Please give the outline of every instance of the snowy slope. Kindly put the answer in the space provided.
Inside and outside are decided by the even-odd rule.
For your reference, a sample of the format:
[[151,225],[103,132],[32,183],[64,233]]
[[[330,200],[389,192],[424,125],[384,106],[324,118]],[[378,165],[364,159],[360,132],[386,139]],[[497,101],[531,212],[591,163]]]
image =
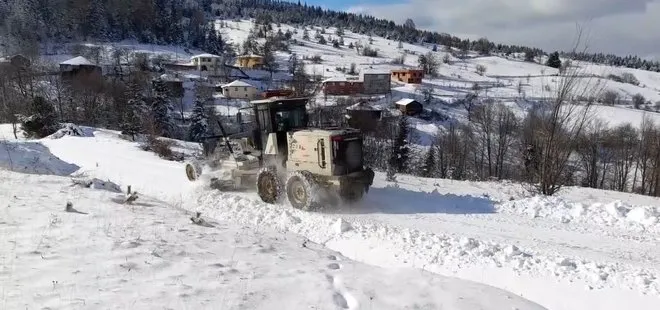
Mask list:
[[[355,262],[298,236],[277,233],[266,228],[243,226],[225,221],[205,221],[205,226],[192,224],[187,213],[158,200],[142,197],[133,205],[120,204],[123,195],[105,191],[71,186],[70,178],[43,175],[39,176],[0,171],[0,199],[3,203],[0,220],[0,242],[6,245],[0,249],[0,291],[2,308],[94,309],[98,308],[129,309],[310,309],[398,309],[424,307],[428,309],[543,309],[508,292],[471,282],[438,276],[420,270],[379,268]],[[74,212],[64,212],[66,201],[74,202]]]
[[[470,52],[465,59],[456,58],[446,51],[445,46],[437,46],[437,52],[432,52],[432,46],[403,43],[402,48],[398,48],[398,42],[374,36],[370,45],[369,36],[346,31],[343,37],[344,45],[337,49],[330,44],[319,44],[314,37],[317,30],[325,32],[323,37],[337,39],[336,28],[307,27],[311,40],[303,40],[303,27],[296,28],[282,23],[279,28],[273,24],[273,31],[291,31],[299,44],[290,44],[291,53],[278,51],[275,55],[281,71],[274,74],[275,80],[271,86],[276,87],[284,84],[289,77],[285,71],[288,66],[287,61],[293,52],[301,58],[320,56],[322,60],[318,65],[305,60],[308,73],[323,79],[346,75],[336,69],[347,69],[355,63],[358,71],[374,69],[387,71],[395,69],[416,67],[419,55],[431,52],[439,61],[448,56],[448,62],[440,65],[438,78],[426,77],[421,85],[405,85],[394,82],[391,96],[384,99],[390,102],[409,97],[423,100],[422,89],[432,89],[434,101],[425,108],[433,109],[457,120],[466,120],[463,108],[446,105],[472,92],[473,85],[480,87],[479,96],[496,99],[513,108],[518,115],[523,116],[531,105],[524,101],[548,98],[554,94],[559,83],[558,70],[536,63],[524,62],[521,55],[506,56],[502,55],[482,56]],[[660,123],[660,113],[655,112],[655,103],[660,101],[660,73],[626,68],[619,68],[583,62],[572,62],[580,68],[579,89],[592,88],[615,91],[620,94],[623,105],[613,107],[601,106],[594,109],[594,115],[612,125],[628,123],[638,127],[644,114]],[[187,62],[193,55],[204,51],[184,51],[182,47],[139,44],[125,41],[102,45],[101,63],[110,63],[113,50],[122,49],[180,62]],[[239,50],[254,24],[249,20],[234,21],[224,20],[225,27],[220,27],[220,21],[215,21],[218,32]],[[640,82],[639,86],[612,81],[606,78],[612,74],[620,76],[624,73],[633,74]],[[242,103],[217,100],[218,111],[224,114],[234,114]],[[650,104],[648,108],[654,112],[632,109],[631,100],[635,94],[642,94]],[[379,57],[360,56],[355,49],[348,49],[349,44],[368,46],[378,51]],[[73,57],[64,52],[62,54],[44,55],[44,60],[55,63]],[[315,98],[316,104],[331,105],[336,104],[336,97],[319,95]],[[417,127],[421,132],[435,132],[443,123],[424,124],[436,129]],[[188,111],[191,107],[194,94],[188,91],[183,104]],[[404,64],[392,64],[392,60],[406,54]],[[199,79],[199,72],[187,72],[185,77]],[[250,73],[256,78],[270,75],[264,71]],[[482,76],[477,73],[477,66],[484,66],[487,70]],[[85,42],[85,46],[95,46]]]
[[199,211],[214,220],[267,230],[275,230],[300,236],[339,252],[348,258],[386,268],[415,268],[483,283],[510,291],[550,309],[620,309],[634,306],[635,309],[656,309],[660,303],[660,237],[655,206],[660,205],[657,198],[594,190],[565,188],[555,199],[534,198],[523,185],[504,182],[469,182],[412,178],[400,175],[398,185],[386,183],[380,174],[364,202],[354,208],[314,213],[302,212],[287,205],[269,205],[262,203],[254,193],[223,193],[209,190],[202,184],[191,184],[185,178],[182,164],[163,160],[138,148],[136,144],[118,138],[117,132],[96,130],[93,137],[65,137],[40,141],[60,160],[73,163],[90,176],[112,180],[175,206],[192,212]]

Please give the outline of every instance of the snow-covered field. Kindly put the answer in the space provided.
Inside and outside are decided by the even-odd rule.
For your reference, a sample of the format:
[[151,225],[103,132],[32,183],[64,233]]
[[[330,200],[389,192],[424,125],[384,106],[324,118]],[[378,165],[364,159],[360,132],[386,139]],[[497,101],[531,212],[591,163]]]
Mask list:
[[[381,174],[363,202],[352,208],[305,213],[286,205],[266,205],[253,192],[223,193],[186,180],[182,163],[165,161],[106,130],[94,130],[93,136],[25,141],[5,140],[0,146],[0,152],[22,158],[19,151],[26,143],[42,145],[39,165],[51,167],[38,172],[46,175],[29,175],[0,170],[0,201],[4,201],[0,226],[6,247],[2,248],[2,301],[10,308],[37,305],[54,308],[90,308],[120,299],[122,308],[150,308],[154,305],[173,308],[241,308],[307,308],[336,309],[338,304],[348,309],[385,309],[420,308],[485,309],[535,309],[518,298],[523,298],[549,309],[657,309],[660,305],[660,204],[657,198],[579,188],[566,188],[554,198],[535,197],[524,185],[504,182],[468,182],[399,176],[397,184],[385,182]],[[70,186],[70,173],[110,180],[141,193],[137,205],[127,206],[113,201],[123,194]],[[189,212],[199,212],[216,227],[191,225]],[[88,215],[63,212],[67,201]],[[455,277],[488,285],[482,287],[441,277]],[[26,171],[11,165],[1,156],[3,167]],[[517,297],[511,297],[490,287],[502,289]],[[517,305],[495,303],[502,299]]]
[[[194,214],[183,209],[189,205],[174,204],[155,198],[159,193],[143,184],[152,183],[162,185],[170,182],[161,177],[136,173],[140,170],[178,171],[174,167],[164,168],[162,160],[152,158],[151,162],[128,162],[136,176],[131,181],[142,180],[133,189],[145,192],[133,204],[124,204],[125,194],[107,190],[73,186],[71,177],[57,176],[44,171],[39,174],[25,174],[0,169],[0,243],[0,303],[3,309],[39,308],[48,309],[156,309],[423,309],[543,309],[542,307],[506,291],[473,282],[442,276],[418,269],[383,268],[354,261],[301,235],[278,232],[272,228],[202,215],[202,225],[194,225],[190,219]],[[83,157],[91,156],[81,149],[90,142],[98,148],[104,143],[91,137],[77,138],[65,137],[56,141],[66,142],[66,149]],[[93,154],[106,168],[112,155]],[[88,170],[88,175],[108,175],[109,169]],[[148,153],[135,150],[124,151],[124,155],[141,157]],[[22,143],[8,142],[16,146],[11,152],[19,163],[23,155],[14,151]],[[55,157],[44,147],[41,151],[44,157]],[[62,163],[49,161],[54,171]],[[67,212],[65,207],[69,201],[73,204]],[[79,162],[82,167],[90,162]]]

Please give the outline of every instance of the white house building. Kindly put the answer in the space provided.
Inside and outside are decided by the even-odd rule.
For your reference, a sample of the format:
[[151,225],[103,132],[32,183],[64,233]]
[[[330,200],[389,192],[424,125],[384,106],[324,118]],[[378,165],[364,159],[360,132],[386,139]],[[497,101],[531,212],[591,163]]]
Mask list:
[[201,54],[190,57],[194,66],[196,66],[197,70],[202,71],[215,71],[220,69],[224,66],[222,57],[217,55],[211,54]]
[[229,83],[222,86],[222,91],[225,98],[236,99],[244,99],[251,100],[256,99],[259,95],[259,90],[254,86],[246,82],[238,80]]

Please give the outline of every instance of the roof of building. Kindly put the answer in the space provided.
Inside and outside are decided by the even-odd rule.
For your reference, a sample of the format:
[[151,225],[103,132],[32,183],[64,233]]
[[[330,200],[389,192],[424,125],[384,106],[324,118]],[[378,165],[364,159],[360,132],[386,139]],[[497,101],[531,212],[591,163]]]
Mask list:
[[358,77],[337,76],[336,76],[327,79],[323,81],[323,83],[330,82],[362,82],[362,79]]
[[169,74],[165,73],[167,74],[162,74],[160,77],[160,79],[167,81],[174,82],[180,82],[182,81],[178,75],[179,74],[175,75]]
[[357,103],[352,105],[346,108],[348,110],[357,110],[376,111],[381,111],[380,107],[370,105],[365,102],[359,102]]
[[203,57],[208,58],[222,58],[221,56],[207,53],[202,53],[204,54],[200,54],[192,56],[191,59]]
[[87,59],[81,56],[77,56],[77,57],[70,59],[60,63],[60,64],[67,65],[75,65],[73,66],[80,65],[95,65]]
[[414,68],[402,68],[400,69],[395,69],[391,71],[394,72],[406,72],[419,71],[423,71],[422,69]]
[[407,98],[399,100],[394,104],[399,105],[405,106],[411,103],[416,102],[417,102],[416,100],[408,98]]
[[263,58],[263,56],[254,54],[250,54],[248,55],[240,55],[236,57],[238,58]]
[[389,75],[392,73],[388,70],[380,69],[363,69],[362,72],[363,76],[365,74],[376,74]]
[[231,86],[238,87],[255,87],[255,86],[246,82],[240,80],[236,80],[232,82],[224,85],[221,87],[233,87]]

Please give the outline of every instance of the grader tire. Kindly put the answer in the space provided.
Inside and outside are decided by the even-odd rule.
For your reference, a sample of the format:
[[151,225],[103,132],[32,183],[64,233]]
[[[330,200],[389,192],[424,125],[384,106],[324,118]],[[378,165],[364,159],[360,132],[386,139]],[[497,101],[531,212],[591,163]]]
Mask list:
[[282,187],[281,182],[279,178],[275,169],[270,167],[268,168],[263,168],[257,175],[256,185],[258,194],[262,201],[266,203],[273,204],[277,203],[281,199]]
[[201,165],[198,164],[200,163],[194,162],[188,162],[190,163],[186,163],[185,168],[186,175],[188,179],[188,180],[192,182],[198,180],[200,176],[202,173]]
[[286,184],[287,197],[292,206],[295,208],[308,211],[318,208],[320,204],[319,193],[318,187],[310,174],[305,172],[298,171],[292,173],[289,177]]

